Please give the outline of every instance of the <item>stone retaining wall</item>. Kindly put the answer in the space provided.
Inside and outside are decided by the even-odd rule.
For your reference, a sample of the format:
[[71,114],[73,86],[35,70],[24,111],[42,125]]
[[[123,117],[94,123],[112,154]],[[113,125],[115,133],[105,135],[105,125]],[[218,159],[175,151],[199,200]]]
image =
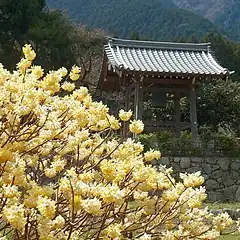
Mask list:
[[213,157],[201,158],[191,157],[162,157],[160,161],[155,161],[154,164],[160,164],[165,165],[168,167],[172,167],[174,171],[174,174],[185,173],[185,172],[192,173],[197,171],[201,171],[205,179],[205,185],[207,190],[208,196],[208,200],[211,202],[233,202],[240,201],[240,159],[219,158]]

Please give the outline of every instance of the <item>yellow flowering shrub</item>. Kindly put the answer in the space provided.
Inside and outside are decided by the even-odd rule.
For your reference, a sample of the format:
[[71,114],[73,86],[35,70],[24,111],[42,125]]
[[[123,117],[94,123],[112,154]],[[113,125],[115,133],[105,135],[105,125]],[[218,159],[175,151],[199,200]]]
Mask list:
[[[160,158],[160,152],[156,151],[143,152],[143,146],[131,138],[120,142],[112,138],[112,133],[120,128],[122,121],[129,121],[133,112],[120,111],[118,119],[110,115],[108,107],[100,102],[94,102],[85,86],[75,90],[73,82],[80,77],[80,69],[74,65],[70,73],[64,68],[46,73],[40,66],[34,66],[32,62],[36,55],[31,46],[27,45],[23,49],[24,57],[17,66],[17,71],[9,72],[0,65],[0,187],[0,205],[1,211],[0,238],[11,237],[15,239],[68,240],[107,239],[111,240],[138,239],[144,240],[153,239],[175,240],[179,239],[218,239],[223,232],[232,225],[232,220],[226,213],[215,217],[206,210],[199,208],[206,197],[205,188],[201,186],[205,180],[198,174],[181,174],[181,182],[176,182],[171,175],[171,170],[164,167],[157,169],[149,165],[152,160]],[[142,122],[133,120],[129,125],[130,131],[135,134],[141,133],[144,127]],[[69,96],[60,97],[56,94],[62,89],[72,92]]]

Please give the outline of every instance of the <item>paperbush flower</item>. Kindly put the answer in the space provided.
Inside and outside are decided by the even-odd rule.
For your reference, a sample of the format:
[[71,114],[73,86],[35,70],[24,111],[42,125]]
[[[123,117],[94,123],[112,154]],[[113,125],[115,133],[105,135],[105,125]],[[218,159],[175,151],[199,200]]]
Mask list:
[[61,89],[67,90],[65,91],[71,92],[75,89],[75,85],[73,83],[65,82],[64,82],[61,87],[63,88]]
[[27,44],[22,48],[22,50],[26,59],[30,61],[33,61],[35,59],[36,55],[36,54],[33,50],[31,45]]
[[31,69],[31,74],[35,76],[34,77],[37,79],[40,79],[44,74],[44,70],[40,67],[42,66],[33,66]]
[[110,225],[106,230],[106,234],[108,238],[109,237],[111,239],[116,239],[120,237],[121,237],[121,230],[122,226],[119,224],[114,224]]
[[120,110],[119,113],[119,118],[123,121],[129,121],[132,116],[132,114],[133,114],[131,110],[130,110],[127,112],[123,110]]
[[71,71],[70,74],[70,79],[73,81],[75,81],[79,79],[81,70],[79,67],[75,66],[74,66]]
[[18,70],[23,74],[25,73],[27,69],[31,66],[32,62],[28,59],[22,58],[21,60],[17,65]]
[[60,77],[64,77],[68,74],[68,70],[65,68],[64,67],[60,68],[57,72],[62,76]]
[[0,163],[4,163],[8,161],[11,161],[13,158],[12,152],[5,147],[1,148],[0,149]]
[[140,120],[133,120],[130,125],[129,128],[132,133],[138,134],[142,133],[144,129],[144,125],[142,121]]
[[145,153],[144,152],[144,157],[145,161],[150,162],[155,159],[160,159],[161,155],[160,151],[157,151],[151,150],[149,151]]
[[52,219],[54,217],[56,209],[55,202],[52,200],[48,198],[44,197],[39,197],[38,201],[37,202],[37,208],[42,216],[46,217],[47,218]]
[[26,223],[26,219],[24,215],[25,210],[23,205],[19,205],[13,204],[15,205],[6,206],[3,211],[3,217],[10,223],[12,227],[18,230],[22,230],[24,227]]
[[[215,216],[206,209],[202,208],[202,203],[207,197],[205,188],[201,186],[204,180],[199,172],[192,174],[180,174],[181,181],[177,182],[171,175],[173,170],[162,166],[157,169],[150,165],[151,160],[160,158],[160,152],[152,150],[144,153],[144,148],[142,144],[131,138],[119,141],[113,136],[121,127],[120,121],[129,121],[133,112],[120,110],[118,118],[111,115],[107,106],[100,102],[94,102],[87,88],[82,86],[74,90],[75,84],[66,82],[69,78],[75,81],[80,77],[81,70],[74,65],[68,77],[68,71],[64,68],[44,74],[44,70],[39,66],[31,66],[36,55],[30,45],[26,45],[23,49],[24,57],[17,66],[17,70],[10,73],[0,64],[0,171],[0,213],[1,228],[0,237],[7,239],[10,235],[14,239],[49,240],[73,240],[114,239],[125,240],[130,239],[153,240],[162,239],[169,240],[182,239],[186,240],[195,239],[219,239],[220,234],[224,233],[233,223],[230,217],[226,214]],[[144,130],[143,121],[133,120],[129,125],[130,133],[139,134]],[[62,97],[57,93],[62,89],[73,93]]]

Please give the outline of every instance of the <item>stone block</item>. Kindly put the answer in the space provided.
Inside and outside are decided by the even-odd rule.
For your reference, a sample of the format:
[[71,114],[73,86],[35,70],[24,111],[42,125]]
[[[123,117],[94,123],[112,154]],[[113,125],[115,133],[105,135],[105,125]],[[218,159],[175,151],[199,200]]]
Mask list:
[[200,163],[193,163],[192,161],[191,166],[193,167],[197,167],[202,168],[202,164]]
[[240,209],[236,209],[235,213],[235,217],[234,215],[233,220],[237,220],[240,219]]
[[158,165],[158,160],[153,160],[152,163],[153,167],[154,166]]
[[240,180],[240,173],[237,171],[232,170],[231,172],[230,170],[229,176],[230,174],[231,178],[237,181]]
[[205,159],[207,160],[203,161],[210,164],[216,164],[217,163],[217,159],[213,157],[209,157]]
[[228,187],[223,189],[223,193],[225,198],[233,201],[235,200],[236,192],[238,188],[238,186],[234,185],[230,187]]
[[190,167],[191,162],[190,158],[186,157],[182,157],[184,158],[181,158],[180,162],[180,166],[182,169],[186,169]]
[[218,162],[222,170],[228,171],[227,170],[229,169],[230,165],[230,160],[226,158],[222,158],[224,159],[219,159],[219,161]]
[[195,157],[190,160],[194,163],[196,163],[201,164],[204,160],[201,158],[200,158]]
[[221,168],[220,165],[214,165],[216,164],[210,166],[212,166],[212,171],[215,171],[220,169]]
[[179,157],[174,157],[174,160],[172,160],[176,163],[180,163],[181,158]]
[[205,181],[209,179],[209,175],[205,174],[201,175],[203,176]]
[[211,191],[213,192],[208,192],[208,201],[213,203],[216,202],[224,202],[225,200],[225,199],[222,193],[218,192]]
[[185,172],[190,173],[194,173],[200,171],[202,171],[202,168],[198,167],[192,167],[185,170],[187,171]]
[[222,178],[219,178],[215,180],[219,183],[219,188],[225,188],[225,185],[223,185],[223,179]]
[[218,215],[223,213],[223,211],[219,209],[213,209],[209,211],[211,212],[209,213],[215,214],[213,215]]
[[231,218],[232,218],[232,217],[234,214],[235,210],[234,209],[230,209],[224,208],[223,211],[223,213],[228,213]]
[[235,196],[237,201],[240,201],[240,186],[239,186]]
[[219,184],[216,180],[210,179],[208,179],[205,183],[206,188],[208,191],[215,190],[219,188]]
[[231,178],[223,178],[223,182],[224,186],[229,187],[234,185],[235,184],[235,180],[234,180]]
[[176,172],[180,173],[181,172],[185,172],[185,171],[181,169],[179,164],[173,163],[172,165],[174,172]]
[[164,165],[168,167],[170,166],[170,161],[168,157],[162,157],[160,161],[161,165]]
[[202,168],[203,166],[203,172],[207,174],[211,174],[212,172],[212,165],[207,163],[203,163]]
[[235,161],[233,160],[230,167],[231,169],[236,171],[240,171],[240,162],[236,160]]
[[214,179],[218,179],[222,177],[223,173],[221,170],[216,170],[218,171],[214,171],[211,175],[212,178]]

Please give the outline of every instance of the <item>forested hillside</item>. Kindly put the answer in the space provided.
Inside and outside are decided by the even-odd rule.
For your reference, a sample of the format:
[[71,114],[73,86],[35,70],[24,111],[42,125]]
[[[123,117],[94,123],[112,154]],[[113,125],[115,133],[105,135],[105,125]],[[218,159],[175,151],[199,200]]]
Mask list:
[[176,5],[180,8],[186,9],[191,11],[210,20],[219,26],[221,26],[233,33],[237,34],[238,35],[238,39],[239,41],[240,31],[240,1],[238,0],[200,0],[202,1],[196,0],[173,0]]
[[235,0],[200,0],[202,1],[196,0],[173,0],[174,3],[180,8],[186,9],[196,13],[197,14],[198,14],[205,17],[214,22],[218,17],[226,12],[227,9],[231,9],[233,5],[234,1]]
[[140,0],[89,0],[71,0],[67,1],[61,0],[48,0],[48,6],[52,8],[57,8],[65,10],[74,20],[93,28],[102,28],[112,33],[117,36],[129,38],[134,30],[135,31],[146,39],[165,40],[176,40],[189,37],[193,35],[197,37],[202,37],[209,33],[222,31],[208,20],[187,11],[179,9],[175,6],[173,2],[169,1],[150,0],[146,1]]

